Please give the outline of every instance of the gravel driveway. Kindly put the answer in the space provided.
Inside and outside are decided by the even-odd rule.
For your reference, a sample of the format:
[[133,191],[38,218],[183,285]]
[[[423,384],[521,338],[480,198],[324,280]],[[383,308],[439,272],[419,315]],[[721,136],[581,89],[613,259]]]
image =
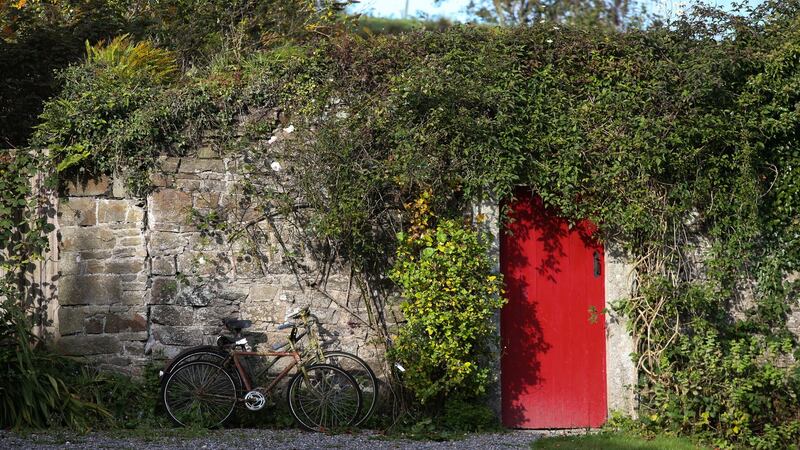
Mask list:
[[461,439],[443,442],[388,439],[374,432],[365,431],[358,434],[348,434],[330,435],[292,430],[242,429],[230,429],[210,432],[196,437],[176,430],[160,430],[128,432],[104,432],[82,435],[61,431],[17,434],[0,430],[0,449],[18,448],[33,449],[132,449],[137,450],[160,449],[272,449],[367,449],[371,450],[388,449],[478,449],[482,450],[505,449],[527,449],[534,440],[549,433],[538,431],[511,431],[502,433],[470,434]]

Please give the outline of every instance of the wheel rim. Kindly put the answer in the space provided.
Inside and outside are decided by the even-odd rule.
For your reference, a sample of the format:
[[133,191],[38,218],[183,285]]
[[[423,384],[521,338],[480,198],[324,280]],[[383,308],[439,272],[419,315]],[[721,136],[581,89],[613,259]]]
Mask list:
[[190,425],[213,427],[222,424],[232,413],[236,403],[236,392],[233,380],[220,366],[205,362],[194,362],[182,366],[171,375],[166,387],[164,397],[168,413],[178,423],[185,426]]
[[317,366],[306,369],[307,377],[300,373],[293,386],[290,399],[293,412],[298,420],[305,426],[312,429],[328,429],[347,426],[355,422],[358,416],[361,401],[357,386],[353,379],[342,370],[332,366]]

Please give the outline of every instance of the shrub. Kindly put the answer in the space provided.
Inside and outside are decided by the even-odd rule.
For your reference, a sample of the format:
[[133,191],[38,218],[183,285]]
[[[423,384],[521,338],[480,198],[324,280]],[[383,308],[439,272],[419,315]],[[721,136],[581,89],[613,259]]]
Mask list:
[[[399,331],[391,354],[405,366],[404,381],[420,403],[427,404],[440,401],[449,396],[472,398],[485,394],[491,370],[486,364],[487,348],[494,331],[492,317],[504,301],[500,295],[502,278],[494,272],[488,253],[490,242],[488,238],[457,220],[444,219],[431,228],[427,227],[428,217],[418,217],[409,233],[400,233],[396,262],[390,276],[401,288],[404,300],[401,306],[403,315],[407,322]],[[422,205],[427,201],[424,196],[416,205]]]

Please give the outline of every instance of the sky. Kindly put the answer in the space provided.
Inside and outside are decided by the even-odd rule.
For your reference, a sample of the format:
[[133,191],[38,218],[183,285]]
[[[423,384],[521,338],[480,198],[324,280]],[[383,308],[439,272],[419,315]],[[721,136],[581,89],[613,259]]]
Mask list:
[[[408,14],[413,17],[423,14],[435,17],[440,16],[462,21],[466,19],[465,9],[471,0],[445,0],[436,6],[434,0],[408,0]],[[361,13],[374,16],[399,18],[403,16],[406,0],[360,0],[359,4],[352,6],[350,10],[355,13]],[[651,9],[664,15],[681,9],[688,0],[643,0],[648,4],[653,5]],[[706,3],[728,8],[733,0],[706,0]],[[757,4],[760,0],[750,0],[750,4]]]

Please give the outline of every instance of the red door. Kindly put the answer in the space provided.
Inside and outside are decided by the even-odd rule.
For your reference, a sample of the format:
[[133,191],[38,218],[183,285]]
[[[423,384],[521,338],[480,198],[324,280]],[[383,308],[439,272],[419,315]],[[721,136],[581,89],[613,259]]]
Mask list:
[[501,337],[503,353],[501,359],[502,409],[504,426],[516,428],[568,428],[601,426],[606,418],[605,331],[603,311],[604,305],[604,248],[591,237],[596,227],[586,220],[570,229],[568,223],[543,207],[539,197],[520,191],[508,210],[513,221],[508,222],[501,237],[501,269],[505,276],[508,302],[501,311]]

